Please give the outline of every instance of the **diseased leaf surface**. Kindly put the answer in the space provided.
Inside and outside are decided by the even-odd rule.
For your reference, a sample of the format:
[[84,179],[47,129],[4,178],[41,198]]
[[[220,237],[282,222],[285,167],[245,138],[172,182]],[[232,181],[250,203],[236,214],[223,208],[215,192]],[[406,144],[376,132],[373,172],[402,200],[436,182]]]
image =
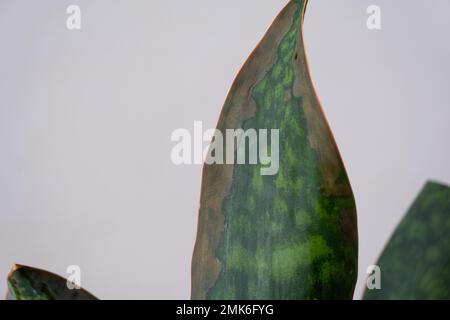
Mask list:
[[192,299],[352,299],[357,274],[357,226],[355,201],[345,169],[310,79],[302,37],[302,26],[306,0],[297,0],[290,2],[280,14],[238,75],[223,108],[217,129],[222,132],[231,129],[280,130],[279,171],[274,175],[261,176],[261,165],[244,164],[230,165],[204,165],[202,193],[197,240],[192,267]]

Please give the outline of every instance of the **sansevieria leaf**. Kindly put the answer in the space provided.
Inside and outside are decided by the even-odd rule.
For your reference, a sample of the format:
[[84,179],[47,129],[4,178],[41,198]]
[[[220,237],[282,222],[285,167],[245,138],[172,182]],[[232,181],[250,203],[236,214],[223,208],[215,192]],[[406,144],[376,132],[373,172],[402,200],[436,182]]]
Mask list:
[[8,285],[7,300],[96,300],[98,299],[88,292],[82,289],[69,289],[67,285],[67,280],[59,276],[46,271],[24,266],[15,265],[9,275],[7,281]]
[[381,288],[366,289],[363,299],[370,300],[450,300],[450,187],[439,183],[429,182],[425,186],[392,236],[377,263],[380,271],[379,280]]
[[[342,160],[314,89],[309,71],[303,42],[302,29],[307,0],[292,0],[284,8],[239,73],[233,84],[221,113],[217,128],[225,137],[228,130],[267,132],[278,130],[279,140],[279,164],[272,174],[262,174],[265,164],[260,161],[256,164],[249,162],[251,146],[244,152],[248,160],[244,163],[217,162],[204,165],[197,236],[192,263],[192,299],[352,299],[357,275],[357,250],[358,246],[356,208],[352,190]],[[274,140],[268,139],[268,150],[273,150]],[[242,149],[236,148],[235,158]]]

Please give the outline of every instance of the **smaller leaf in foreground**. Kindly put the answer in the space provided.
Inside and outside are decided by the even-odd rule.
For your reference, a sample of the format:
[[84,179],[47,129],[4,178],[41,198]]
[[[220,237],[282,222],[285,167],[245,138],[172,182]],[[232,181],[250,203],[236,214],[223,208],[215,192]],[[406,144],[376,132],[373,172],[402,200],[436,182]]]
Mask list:
[[12,269],[7,279],[8,289],[6,300],[98,300],[93,295],[83,289],[74,289],[72,290],[68,288],[66,279],[55,274],[46,271],[19,265],[15,265]]
[[377,264],[381,271],[381,289],[366,290],[364,300],[446,300],[450,299],[450,187],[439,183],[429,182],[424,188],[394,233]]

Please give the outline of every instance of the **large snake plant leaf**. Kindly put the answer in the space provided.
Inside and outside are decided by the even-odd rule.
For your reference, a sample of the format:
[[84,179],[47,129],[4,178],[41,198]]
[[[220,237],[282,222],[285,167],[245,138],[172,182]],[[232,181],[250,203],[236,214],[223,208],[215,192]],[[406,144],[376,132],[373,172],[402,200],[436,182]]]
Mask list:
[[262,175],[262,164],[221,164],[217,162],[204,165],[197,236],[192,263],[192,288],[191,295],[193,299],[352,299],[357,275],[357,255],[358,245],[355,201],[345,168],[316,94],[310,75],[305,52],[302,31],[307,0],[291,0],[281,12],[239,73],[231,89],[222,111],[217,128],[223,136],[228,129],[245,131],[279,130],[279,169],[274,175]]
[[381,271],[381,289],[367,289],[364,295],[364,300],[450,300],[450,187],[439,183],[429,182],[425,186],[400,224],[389,241],[377,264]]
[[67,280],[59,276],[46,271],[19,265],[15,265],[9,275],[7,281],[8,285],[7,300],[96,300],[98,299],[88,292],[82,289],[69,289],[67,285]]

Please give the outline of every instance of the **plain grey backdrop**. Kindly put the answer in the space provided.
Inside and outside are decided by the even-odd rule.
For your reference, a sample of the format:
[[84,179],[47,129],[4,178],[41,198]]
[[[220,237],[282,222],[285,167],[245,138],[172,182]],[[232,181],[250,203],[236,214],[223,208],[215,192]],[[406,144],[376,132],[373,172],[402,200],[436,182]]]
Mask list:
[[[194,245],[202,166],[174,166],[170,159],[172,131],[178,128],[192,129],[194,120],[202,120],[205,127],[214,127],[231,83],[243,63],[287,1],[283,0],[146,0],[70,0],[0,0],[0,292],[6,291],[5,278],[12,263],[32,265],[64,275],[68,265],[79,265],[82,270],[82,285],[103,299],[189,299],[191,254]],[[450,0],[310,0],[306,16],[305,35],[312,76],[350,176],[358,207],[360,241],[359,280],[355,298],[359,298],[365,284],[365,271],[376,259],[390,235],[427,179],[450,183],[449,119],[450,111]],[[71,4],[80,5],[82,12],[82,30],[70,31],[66,28],[66,7]],[[380,5],[382,12],[382,31],[369,31],[366,26],[366,9],[371,4]]]

